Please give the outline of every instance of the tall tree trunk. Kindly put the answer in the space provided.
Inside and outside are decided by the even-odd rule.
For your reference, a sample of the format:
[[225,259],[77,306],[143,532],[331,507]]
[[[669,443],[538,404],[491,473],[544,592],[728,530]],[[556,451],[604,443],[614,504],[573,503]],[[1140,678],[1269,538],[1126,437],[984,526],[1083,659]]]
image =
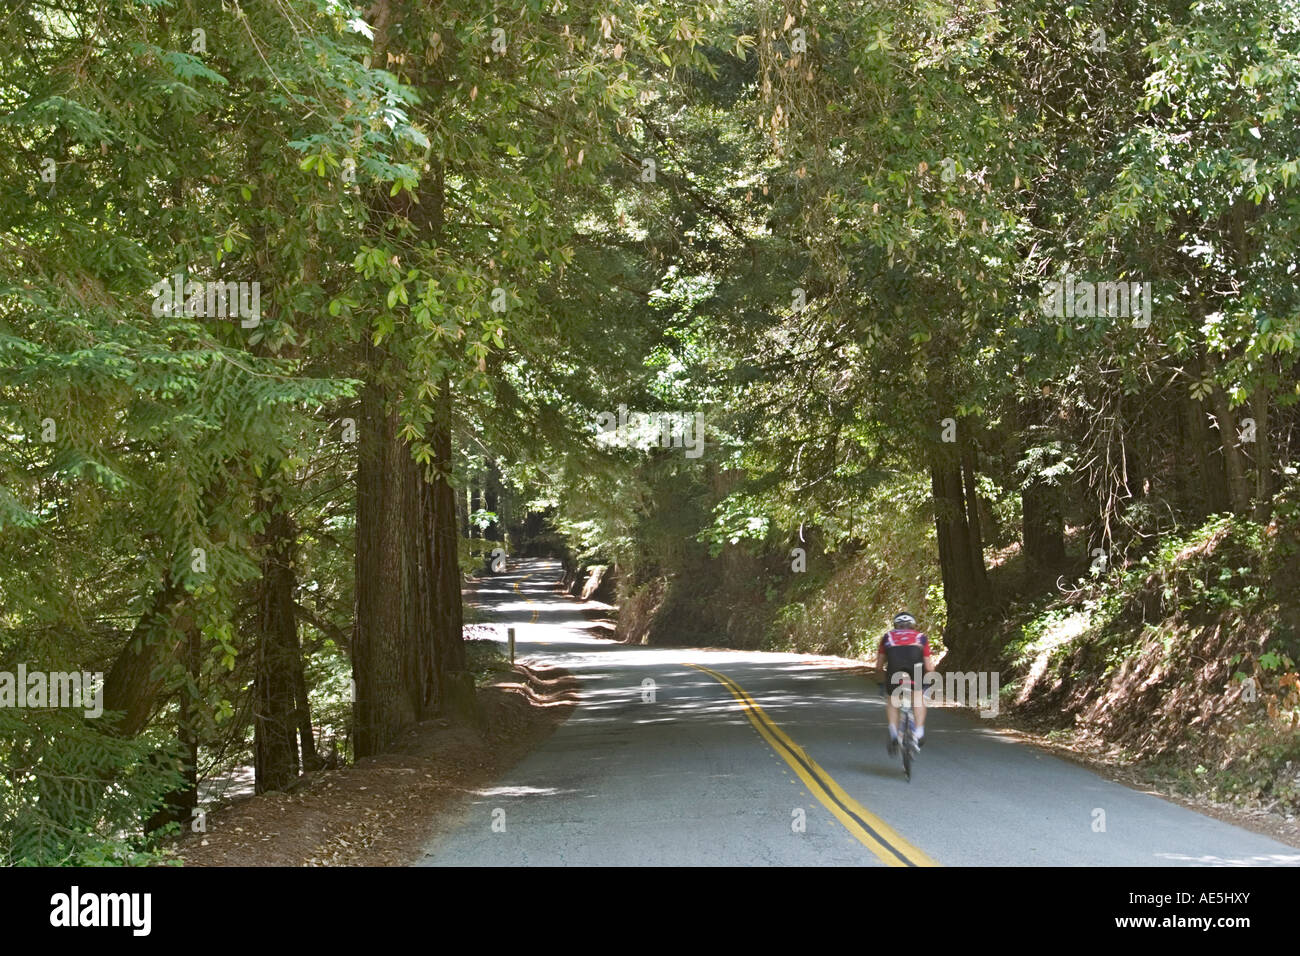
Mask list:
[[402,533],[405,514],[403,488],[409,454],[397,435],[397,411],[388,408],[386,391],[380,383],[380,358],[367,337],[365,346],[370,379],[362,391],[358,443],[355,567],[356,612],[352,644],[355,690],[354,713],[354,753],[359,757],[381,753],[395,738],[401,728],[418,718],[409,690],[409,637],[403,629],[405,551]]
[[[452,435],[455,407],[451,376],[444,374],[440,382],[431,428],[432,461],[425,498],[426,515],[425,534],[430,575],[430,606],[436,697],[433,703],[438,711],[459,720],[470,720],[482,726],[482,715],[478,707],[473,677],[468,668],[463,635],[463,614],[456,514],[456,491],[453,484],[454,454]],[[430,194],[423,205],[428,213],[427,223],[435,242],[441,242],[445,218],[445,190],[444,169],[437,165],[430,180]]]
[[430,595],[433,589],[428,548],[429,529],[427,525],[425,499],[427,494],[423,468],[407,453],[403,463],[402,505],[404,513],[402,525],[403,630],[407,641],[408,692],[411,696],[411,705],[417,716],[424,718],[431,694],[435,691],[432,675],[434,640]]
[[[402,726],[422,716],[440,695],[439,674],[465,675],[458,565],[458,544],[455,501],[450,482],[451,403],[449,385],[445,378],[430,438],[435,458],[447,471],[430,496],[425,491],[426,478],[411,460],[410,449],[399,439],[397,414],[387,406],[399,394],[400,384],[389,395],[378,383],[385,381],[407,382],[411,373],[394,360],[385,364],[367,336],[361,424],[366,433],[359,437],[356,570],[357,614],[353,645],[356,703],[355,753],[359,756],[376,753],[389,746]],[[440,244],[444,210],[443,173],[437,167],[427,179],[419,204],[404,196],[391,201],[381,194],[375,207],[403,214],[427,240]],[[374,56],[387,55],[389,31],[401,14],[389,0],[376,0],[370,10],[374,31]],[[370,228],[383,233],[382,216],[376,212]]]
[[254,692],[254,745],[255,791],[259,793],[286,789],[297,777],[300,769],[297,734],[301,717],[298,707],[297,686],[301,679],[302,665],[295,612],[296,581],[293,566],[293,548],[296,532],[278,494],[261,506],[270,514],[263,537],[265,549],[259,593],[258,627]]
[[955,647],[968,631],[984,598],[986,584],[982,556],[978,559],[967,517],[967,505],[960,454],[949,446],[937,443],[933,447],[930,466],[940,567],[948,619],[947,644]]
[[[411,637],[403,627],[409,617],[405,599],[409,553],[403,535],[416,532],[405,525],[410,511],[405,492],[409,471],[409,452],[398,435],[398,415],[387,382],[402,380],[401,372],[367,334],[362,335],[362,369],[366,384],[362,389],[358,422],[355,569],[356,610],[352,642],[354,686],[353,745],[357,758],[380,753],[389,746],[403,727],[417,719],[418,673],[411,666]],[[369,11],[373,31],[372,56],[382,64],[389,51],[389,34],[397,15],[390,0],[375,0]],[[368,230],[382,237],[392,206],[386,192],[377,188],[372,197]]]
[[455,492],[451,482],[453,454],[451,427],[453,402],[450,379],[444,376],[439,392],[438,411],[433,424],[434,467],[428,499],[432,573],[434,586],[434,641],[436,647],[440,710],[459,719],[480,720],[473,679],[468,671],[463,636],[463,615],[455,517]]

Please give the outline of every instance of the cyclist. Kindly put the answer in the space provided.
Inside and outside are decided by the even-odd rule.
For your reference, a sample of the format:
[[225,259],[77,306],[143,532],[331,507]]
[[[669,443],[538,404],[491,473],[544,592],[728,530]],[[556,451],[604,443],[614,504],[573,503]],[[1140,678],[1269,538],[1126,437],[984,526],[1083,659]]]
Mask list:
[[875,666],[884,672],[884,680],[881,685],[886,701],[889,730],[888,752],[891,757],[896,755],[899,742],[899,708],[894,705],[892,687],[912,685],[914,721],[914,740],[917,747],[923,746],[926,709],[923,700],[923,692],[919,679],[921,665],[926,673],[935,670],[927,635],[919,630],[915,618],[906,611],[895,616],[892,629],[884,633],[879,643]]

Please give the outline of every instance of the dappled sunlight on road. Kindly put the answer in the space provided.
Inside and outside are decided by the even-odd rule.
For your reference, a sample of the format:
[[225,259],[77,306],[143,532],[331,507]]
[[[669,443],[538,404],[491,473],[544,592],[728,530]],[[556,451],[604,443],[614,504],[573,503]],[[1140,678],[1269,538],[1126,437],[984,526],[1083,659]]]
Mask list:
[[542,788],[518,785],[520,786],[502,786],[471,791],[476,795],[483,797],[506,796],[510,797],[521,796],[548,796],[576,792],[571,790],[560,790],[556,788]]

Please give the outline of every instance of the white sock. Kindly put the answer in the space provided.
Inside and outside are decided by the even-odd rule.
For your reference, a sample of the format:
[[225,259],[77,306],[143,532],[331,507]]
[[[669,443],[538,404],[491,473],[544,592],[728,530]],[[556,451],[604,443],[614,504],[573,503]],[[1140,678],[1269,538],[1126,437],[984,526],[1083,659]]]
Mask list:
[[892,740],[897,740],[899,736],[897,728],[894,726],[890,725],[888,729]]
[[914,728],[914,735],[918,741],[924,737],[924,728],[919,726]]

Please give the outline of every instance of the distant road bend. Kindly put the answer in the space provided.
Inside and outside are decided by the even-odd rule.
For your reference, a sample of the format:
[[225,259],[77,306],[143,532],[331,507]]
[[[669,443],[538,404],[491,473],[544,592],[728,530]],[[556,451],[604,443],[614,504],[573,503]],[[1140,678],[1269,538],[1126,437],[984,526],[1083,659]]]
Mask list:
[[[587,636],[580,606],[552,589],[561,572],[556,561],[517,561],[480,592],[494,619],[516,626],[519,657],[561,666],[581,678],[581,703],[567,722],[493,787],[465,799],[427,849],[421,865],[1023,865],[1300,865],[1300,850],[1115,783],[1001,734],[965,711],[930,709],[926,743],[910,785],[885,751],[884,706],[872,682],[801,655],[740,651],[636,647]],[[1104,812],[1105,831],[1094,830],[1097,809]]]

